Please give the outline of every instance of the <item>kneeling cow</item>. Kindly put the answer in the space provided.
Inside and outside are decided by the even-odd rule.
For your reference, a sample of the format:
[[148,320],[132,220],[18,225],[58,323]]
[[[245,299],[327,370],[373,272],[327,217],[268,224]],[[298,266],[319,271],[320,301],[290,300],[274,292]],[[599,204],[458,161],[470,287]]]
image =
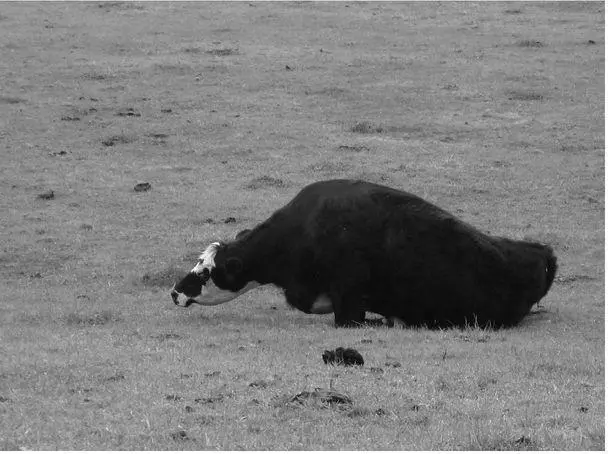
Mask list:
[[406,192],[362,181],[333,180],[314,183],[301,190],[289,203],[253,229],[241,232],[233,242],[214,242],[202,253],[197,264],[171,291],[174,303],[186,307],[193,303],[212,305],[226,302],[259,285],[272,284],[283,289],[288,303],[306,313],[334,313],[336,327],[363,323],[366,311],[402,320],[406,325],[436,327],[459,326],[476,323],[482,326],[511,326],[517,324],[550,289],[557,269],[557,260],[550,246],[487,235],[427,201]]

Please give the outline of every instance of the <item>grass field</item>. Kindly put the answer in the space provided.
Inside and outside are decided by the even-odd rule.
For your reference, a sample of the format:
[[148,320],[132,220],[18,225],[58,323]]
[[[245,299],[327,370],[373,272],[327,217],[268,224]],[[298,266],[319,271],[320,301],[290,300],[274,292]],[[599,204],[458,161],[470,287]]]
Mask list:
[[[604,292],[604,3],[49,3],[1,3],[0,14],[0,449],[21,449],[191,449],[600,450],[605,447]],[[225,239],[260,222],[309,182],[336,177],[362,178],[414,192],[491,234],[541,240],[554,246],[560,265],[555,283],[538,312],[510,330],[334,329],[332,316],[308,315],[289,309],[277,289],[259,288],[231,303],[213,308],[176,309],[167,293],[175,278],[192,267],[199,252],[212,240]],[[340,346],[357,348],[366,365],[349,368],[323,365],[322,351]],[[353,405],[331,405],[318,401],[292,402],[292,396],[319,387],[350,395]],[[150,182],[150,191],[135,192],[135,184]]]

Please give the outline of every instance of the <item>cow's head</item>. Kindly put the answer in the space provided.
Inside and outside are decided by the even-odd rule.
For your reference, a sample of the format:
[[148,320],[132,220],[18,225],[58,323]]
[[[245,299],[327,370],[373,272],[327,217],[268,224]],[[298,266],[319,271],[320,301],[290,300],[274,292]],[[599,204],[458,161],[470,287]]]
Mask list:
[[240,258],[228,255],[226,245],[214,242],[201,254],[196,265],[180,282],[175,285],[171,291],[173,302],[177,305],[187,307],[194,303],[211,306],[221,304],[229,301],[259,285],[257,282],[248,280],[245,276],[242,262]]

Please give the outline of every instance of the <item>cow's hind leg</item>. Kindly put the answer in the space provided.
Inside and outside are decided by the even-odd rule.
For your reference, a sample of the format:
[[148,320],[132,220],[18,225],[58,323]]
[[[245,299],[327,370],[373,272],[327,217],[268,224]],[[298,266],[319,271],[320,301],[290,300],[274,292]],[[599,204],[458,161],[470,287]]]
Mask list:
[[328,295],[332,303],[336,327],[359,327],[363,325],[365,321],[366,308],[369,304],[370,275],[369,270],[367,265],[368,261],[352,250],[347,249],[340,251],[341,262],[349,265],[347,266],[335,266],[331,268],[331,276]]

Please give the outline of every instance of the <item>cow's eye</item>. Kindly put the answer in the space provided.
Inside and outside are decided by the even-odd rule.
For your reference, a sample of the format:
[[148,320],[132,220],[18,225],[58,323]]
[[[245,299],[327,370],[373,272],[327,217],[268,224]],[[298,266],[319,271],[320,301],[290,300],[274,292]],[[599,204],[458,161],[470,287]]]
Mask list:
[[207,268],[203,268],[197,275],[206,280],[209,279],[210,275],[210,270]]

